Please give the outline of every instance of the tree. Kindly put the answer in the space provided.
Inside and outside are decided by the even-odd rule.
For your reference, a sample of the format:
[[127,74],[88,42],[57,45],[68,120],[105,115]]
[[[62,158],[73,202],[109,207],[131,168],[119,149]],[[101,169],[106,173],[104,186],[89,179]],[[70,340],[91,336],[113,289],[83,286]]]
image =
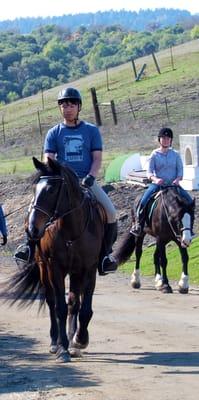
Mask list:
[[191,34],[190,34],[192,39],[198,39],[199,37],[199,25],[195,25],[193,29],[191,30]]

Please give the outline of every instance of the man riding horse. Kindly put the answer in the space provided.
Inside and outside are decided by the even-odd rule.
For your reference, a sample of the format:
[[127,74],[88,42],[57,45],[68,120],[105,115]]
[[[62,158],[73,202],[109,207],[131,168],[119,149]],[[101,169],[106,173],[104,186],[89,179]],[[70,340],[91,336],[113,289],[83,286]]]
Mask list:
[[[183,164],[179,153],[172,148],[173,132],[170,128],[165,127],[160,130],[158,134],[159,148],[153,150],[150,156],[148,166],[147,175],[151,183],[144,193],[138,205],[135,216],[135,221],[132,226],[130,231],[133,235],[138,236],[142,235],[146,217],[145,213],[146,207],[152,195],[153,195],[161,189],[169,185],[176,185],[179,193],[182,198],[186,200],[188,204],[193,204],[193,200],[187,191],[182,188],[179,184],[183,177]],[[193,211],[191,217],[191,231],[193,237],[194,235],[193,231],[194,215],[194,206]]]
[[[99,264],[99,272],[101,275],[113,272],[118,268],[116,262],[111,256],[112,246],[116,239],[117,235],[117,231],[116,210],[109,197],[99,185],[96,180],[98,174],[101,167],[102,159],[102,138],[99,129],[95,125],[79,119],[79,114],[82,107],[82,99],[78,90],[70,87],[64,89],[59,93],[57,101],[60,112],[64,121],[56,125],[49,130],[46,136],[44,146],[44,161],[47,162],[48,158],[57,160],[62,165],[67,165],[73,169],[81,180],[83,185],[88,188],[102,205],[106,213],[107,221],[104,230],[104,239]],[[34,252],[35,244],[29,240],[26,244],[25,249],[19,248],[15,254],[16,259],[31,264],[34,258]]]

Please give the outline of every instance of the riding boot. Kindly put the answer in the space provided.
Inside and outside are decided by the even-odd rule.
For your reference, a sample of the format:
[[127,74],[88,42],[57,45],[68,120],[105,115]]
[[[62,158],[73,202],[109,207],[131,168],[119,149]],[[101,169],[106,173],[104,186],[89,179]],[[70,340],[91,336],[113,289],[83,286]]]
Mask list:
[[14,255],[14,257],[17,263],[20,262],[22,262],[27,265],[31,265],[34,259],[35,249],[36,245],[36,241],[31,240],[27,238],[26,242],[18,247]]
[[137,237],[140,236],[143,232],[143,230],[145,222],[144,210],[142,206],[140,206],[135,215],[134,219],[135,219],[130,230],[130,233]]
[[111,255],[112,251],[112,247],[117,238],[117,222],[113,222],[115,223],[111,223],[105,224],[105,229],[103,242],[100,257],[98,268],[99,275],[105,275],[109,273],[115,272],[117,268],[117,263],[113,256]]

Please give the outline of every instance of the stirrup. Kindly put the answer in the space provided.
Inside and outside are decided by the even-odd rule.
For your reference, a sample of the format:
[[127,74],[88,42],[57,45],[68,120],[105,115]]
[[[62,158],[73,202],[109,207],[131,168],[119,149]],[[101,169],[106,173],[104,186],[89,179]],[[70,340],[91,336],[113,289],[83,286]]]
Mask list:
[[23,244],[19,246],[18,246],[14,255],[14,258],[17,264],[20,265],[21,265],[21,263],[25,264],[29,264],[31,261],[31,253],[30,248],[27,244]]
[[130,233],[137,237],[138,237],[140,236],[142,232],[140,224],[136,223],[138,224],[133,225],[130,230]]
[[112,255],[107,255],[109,256],[105,256],[102,261],[102,273],[106,274],[110,273],[114,273],[117,269],[117,263],[115,259]]

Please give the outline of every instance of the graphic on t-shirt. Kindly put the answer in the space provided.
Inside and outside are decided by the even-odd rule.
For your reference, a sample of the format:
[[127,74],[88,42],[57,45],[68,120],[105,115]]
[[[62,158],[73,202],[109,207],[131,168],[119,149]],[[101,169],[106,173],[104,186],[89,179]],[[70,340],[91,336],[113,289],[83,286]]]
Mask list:
[[81,135],[76,135],[78,136],[68,136],[64,138],[65,156],[65,161],[71,161],[69,162],[76,161],[82,161],[83,159],[83,140]]

